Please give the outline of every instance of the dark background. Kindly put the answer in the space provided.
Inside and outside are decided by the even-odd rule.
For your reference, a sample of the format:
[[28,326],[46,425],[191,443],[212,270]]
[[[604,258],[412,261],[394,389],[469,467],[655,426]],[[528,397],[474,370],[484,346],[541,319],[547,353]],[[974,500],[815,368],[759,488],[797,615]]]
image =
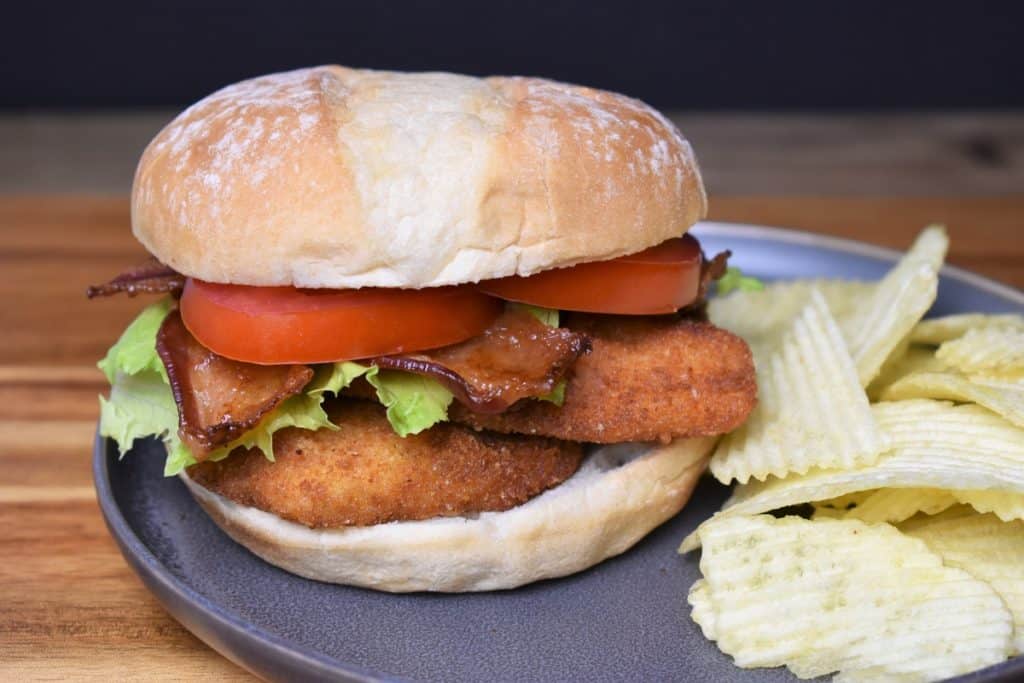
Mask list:
[[0,109],[151,107],[184,105],[227,83],[262,73],[327,62],[374,68],[538,75],[626,92],[664,108],[691,110],[1000,108],[1024,105],[1024,2],[828,2],[774,2],[751,0],[591,3],[580,0],[493,2],[241,2],[36,2],[5,7],[0,22]]

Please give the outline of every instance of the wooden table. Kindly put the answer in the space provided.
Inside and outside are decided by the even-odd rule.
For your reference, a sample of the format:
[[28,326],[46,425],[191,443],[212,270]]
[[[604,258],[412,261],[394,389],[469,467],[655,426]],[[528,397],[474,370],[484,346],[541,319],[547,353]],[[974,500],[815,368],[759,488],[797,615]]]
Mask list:
[[[104,380],[94,365],[141,305],[125,296],[90,302],[84,298],[85,285],[102,281],[145,255],[130,235],[128,205],[125,197],[0,197],[0,431],[0,680],[192,680],[196,679],[239,680],[252,678],[202,644],[169,616],[129,570],[105,528],[95,500],[90,473],[91,445],[98,409],[95,395],[104,390]],[[796,227],[903,249],[920,228],[930,222],[946,222],[952,236],[951,262],[1024,289],[1024,195],[994,198],[934,199],[712,197],[712,218]]]

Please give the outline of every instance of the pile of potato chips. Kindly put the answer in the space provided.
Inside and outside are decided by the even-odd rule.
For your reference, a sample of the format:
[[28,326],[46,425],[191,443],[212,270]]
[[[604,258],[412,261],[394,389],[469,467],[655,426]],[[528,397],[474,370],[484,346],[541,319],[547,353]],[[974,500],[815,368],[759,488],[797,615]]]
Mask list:
[[[702,575],[689,592],[692,616],[706,635],[743,667],[786,666],[801,679],[837,672],[836,681],[934,681],[995,664],[1024,651],[1024,316],[968,314],[921,321],[935,299],[948,239],[941,227],[926,228],[903,259],[879,282],[803,281],[770,284],[763,291],[739,292],[711,301],[711,321],[746,338],[755,354],[760,402],[745,426],[722,439],[710,462],[711,473],[723,483],[738,482],[724,508],[684,540],[680,552],[702,548]],[[810,517],[785,508],[809,505]]]

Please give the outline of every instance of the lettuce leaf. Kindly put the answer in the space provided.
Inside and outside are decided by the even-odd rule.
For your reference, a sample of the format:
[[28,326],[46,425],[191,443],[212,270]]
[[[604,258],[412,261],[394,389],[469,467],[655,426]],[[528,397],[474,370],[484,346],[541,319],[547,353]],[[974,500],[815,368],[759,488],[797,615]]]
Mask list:
[[195,462],[187,447],[182,444],[177,434],[178,414],[163,364],[156,351],[156,336],[160,325],[173,306],[170,298],[166,298],[144,309],[128,327],[98,365],[111,383],[112,387],[109,400],[100,395],[100,435],[115,439],[122,457],[130,450],[135,440],[149,436],[156,436],[164,441],[168,453],[165,465],[165,475],[175,474],[186,466]]
[[434,379],[406,372],[390,370],[381,370],[376,366],[368,366],[353,362],[334,363],[330,379],[324,383],[327,391],[336,391],[335,386],[346,386],[359,376],[363,376],[376,391],[378,399],[386,408],[386,416],[394,431],[403,438],[411,434],[417,434],[439,422],[447,420],[447,409],[453,399],[451,392]]
[[531,314],[541,322],[550,327],[559,327],[559,311],[556,309],[550,309],[523,303],[507,302],[507,307],[514,310],[522,310]]
[[155,349],[157,333],[161,324],[172,308],[171,298],[166,298],[144,309],[129,325],[118,340],[108,351],[106,355],[97,365],[106,376],[109,382],[113,384],[118,373],[133,375],[146,370],[155,371],[166,379],[164,366]]
[[538,396],[537,400],[547,401],[560,407],[564,404],[567,381],[563,379],[559,381],[551,391],[547,394],[542,396]]
[[305,388],[305,393],[321,397],[326,393],[336,394],[344,388],[349,386],[351,382],[367,373],[372,367],[353,362],[347,361],[319,366],[313,379]]
[[368,382],[375,388],[379,400],[387,408],[386,412],[387,418],[397,434],[403,438],[410,434],[416,434],[432,426],[438,422],[447,420],[447,409],[453,399],[451,392],[434,379],[401,371],[381,370],[374,366],[365,375]]
[[718,280],[716,286],[718,294],[723,295],[736,290],[741,291],[759,291],[764,289],[764,283],[756,278],[748,276],[744,276],[741,270],[737,267],[728,267],[725,274]]
[[323,428],[337,431],[339,427],[330,421],[322,406],[324,396],[301,393],[287,399],[265,417],[252,429],[244,433],[237,439],[213,451],[208,455],[208,459],[216,461],[225,458],[236,448],[258,448],[269,461],[274,462],[273,443],[273,433],[289,427],[295,427],[314,431]]
[[169,385],[159,372],[148,369],[134,374],[119,373],[115,376],[109,400],[100,396],[100,435],[115,439],[122,457],[130,450],[135,440],[154,435],[163,440],[167,449],[167,459],[165,463],[165,476],[173,475],[196,461],[177,435],[178,413]]

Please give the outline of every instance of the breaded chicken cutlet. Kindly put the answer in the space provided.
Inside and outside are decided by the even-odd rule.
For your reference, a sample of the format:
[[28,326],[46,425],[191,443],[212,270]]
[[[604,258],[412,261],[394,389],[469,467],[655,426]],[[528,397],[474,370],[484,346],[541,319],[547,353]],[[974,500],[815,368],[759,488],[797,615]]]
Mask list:
[[311,528],[332,528],[475,514],[512,508],[568,478],[578,469],[583,450],[579,443],[542,438],[479,432],[454,424],[445,424],[404,439],[394,433],[381,406],[353,399],[335,399],[327,409],[333,423],[343,426],[337,430],[288,429],[279,433],[274,443],[275,462],[270,462],[257,449],[235,452],[227,460],[202,462],[189,469],[189,476],[202,486],[242,505],[252,506]]
[[591,352],[577,360],[565,389],[565,400],[561,406],[539,401],[520,401],[504,413],[482,414],[457,405],[449,413],[453,421],[499,432],[539,435],[579,442],[610,443],[641,441],[670,441],[674,438],[723,434],[742,424],[756,402],[757,391],[752,356],[747,344],[736,336],[703,320],[677,316],[629,318],[583,314],[566,314],[563,326],[590,338]]

